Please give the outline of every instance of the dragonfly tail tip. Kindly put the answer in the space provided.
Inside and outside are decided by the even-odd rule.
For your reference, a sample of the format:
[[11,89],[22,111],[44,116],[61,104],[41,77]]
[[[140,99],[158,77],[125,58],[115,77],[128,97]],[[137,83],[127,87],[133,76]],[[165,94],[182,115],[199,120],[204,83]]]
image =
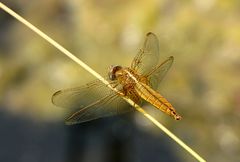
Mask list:
[[179,115],[175,115],[177,116],[174,116],[175,120],[181,120],[183,118]]

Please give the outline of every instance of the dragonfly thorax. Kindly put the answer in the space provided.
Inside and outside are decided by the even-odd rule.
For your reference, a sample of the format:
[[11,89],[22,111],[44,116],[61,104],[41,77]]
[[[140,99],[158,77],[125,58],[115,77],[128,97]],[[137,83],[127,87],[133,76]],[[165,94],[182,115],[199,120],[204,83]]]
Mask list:
[[[131,83],[131,84],[135,82],[134,80],[138,80],[136,74],[134,74],[132,70],[129,68],[124,67],[120,66],[111,66],[110,69],[108,76],[109,74],[109,79],[113,81],[117,79],[120,84],[127,84]],[[133,79],[134,78],[136,79]]]

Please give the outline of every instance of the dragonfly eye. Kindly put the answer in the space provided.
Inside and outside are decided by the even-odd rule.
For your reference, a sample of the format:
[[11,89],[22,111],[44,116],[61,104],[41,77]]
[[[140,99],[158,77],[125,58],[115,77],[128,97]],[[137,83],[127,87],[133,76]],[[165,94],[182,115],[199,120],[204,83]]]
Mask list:
[[116,66],[112,65],[111,67],[110,65],[110,69],[108,74],[109,78],[109,79],[113,81],[114,79],[115,81],[117,77],[116,76],[116,72],[123,67],[119,66]]

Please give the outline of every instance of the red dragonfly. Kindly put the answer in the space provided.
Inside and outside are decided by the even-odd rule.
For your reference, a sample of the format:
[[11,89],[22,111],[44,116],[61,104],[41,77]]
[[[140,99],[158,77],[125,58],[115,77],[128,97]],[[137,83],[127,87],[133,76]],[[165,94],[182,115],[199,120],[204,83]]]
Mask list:
[[135,57],[130,67],[114,66],[110,66],[108,77],[106,78],[111,86],[117,89],[121,93],[116,93],[99,80],[91,82],[81,87],[57,91],[52,97],[52,102],[57,106],[69,108],[76,111],[66,119],[66,124],[73,124],[80,123],[103,117],[110,116],[127,112],[134,110],[122,97],[123,96],[129,98],[137,104],[141,104],[145,100],[160,110],[172,117],[176,120],[180,120],[181,118],[171,104],[159,93],[155,90],[170,68],[174,59],[172,56],[160,64],[158,63],[159,57],[159,41],[155,34],[149,32],[146,37],[143,47]]

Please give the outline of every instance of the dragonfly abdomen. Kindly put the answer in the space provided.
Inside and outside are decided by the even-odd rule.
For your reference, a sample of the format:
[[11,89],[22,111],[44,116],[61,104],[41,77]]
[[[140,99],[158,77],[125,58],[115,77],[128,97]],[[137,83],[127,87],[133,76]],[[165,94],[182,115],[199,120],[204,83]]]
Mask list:
[[154,106],[167,114],[173,117],[174,119],[179,120],[182,118],[176,113],[176,111],[170,103],[160,94],[155,91],[149,86],[145,84],[137,84],[135,90],[136,88],[136,91],[139,95],[142,98],[153,105]]

